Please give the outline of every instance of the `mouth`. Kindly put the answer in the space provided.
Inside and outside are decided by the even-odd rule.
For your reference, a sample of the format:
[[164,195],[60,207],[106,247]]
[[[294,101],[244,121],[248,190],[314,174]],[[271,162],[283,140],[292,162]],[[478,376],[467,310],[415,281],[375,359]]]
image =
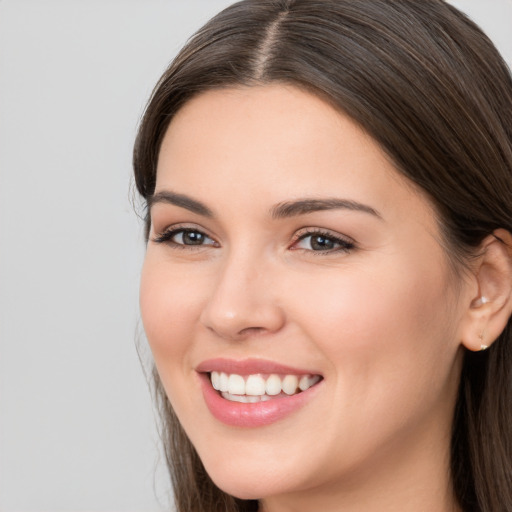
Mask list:
[[243,427],[259,427],[276,422],[305,407],[317,396],[324,380],[322,375],[306,370],[300,370],[272,362],[255,359],[240,361],[217,359],[203,362],[196,369],[201,382],[205,402],[212,415],[218,420],[230,426]]
[[234,373],[228,373],[216,371],[209,372],[210,381],[214,390],[218,391],[223,398],[232,402],[249,403],[255,403],[267,401],[279,398],[291,396],[304,392],[318,383],[323,378],[319,375],[315,375],[307,374],[303,375],[289,374],[250,374],[246,376]]

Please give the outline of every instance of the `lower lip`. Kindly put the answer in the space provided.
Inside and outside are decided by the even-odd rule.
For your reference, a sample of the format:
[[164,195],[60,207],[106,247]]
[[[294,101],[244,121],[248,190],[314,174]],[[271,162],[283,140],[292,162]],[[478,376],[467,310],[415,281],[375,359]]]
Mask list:
[[312,387],[307,390],[291,396],[275,398],[267,401],[252,403],[243,403],[230,401],[221,397],[219,393],[213,388],[208,374],[199,374],[201,381],[203,395],[207,406],[212,415],[218,420],[227,425],[241,427],[259,427],[271,424],[282,419],[303,407],[315,396],[317,389],[321,384],[321,382]]

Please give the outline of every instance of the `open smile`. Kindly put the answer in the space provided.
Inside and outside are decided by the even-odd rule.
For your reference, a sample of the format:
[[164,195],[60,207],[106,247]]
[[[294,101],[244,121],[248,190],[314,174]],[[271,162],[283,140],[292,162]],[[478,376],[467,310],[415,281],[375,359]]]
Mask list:
[[320,375],[301,375],[289,374],[285,375],[273,374],[252,374],[244,377],[238,374],[229,374],[222,372],[212,371],[210,375],[211,384],[214,389],[220,392],[222,397],[228,400],[244,403],[255,403],[275,399],[276,397],[291,396],[307,390],[320,381],[321,379]]
[[244,427],[257,427],[272,423],[303,407],[313,397],[323,378],[320,374],[310,373],[271,363],[258,360],[240,362],[228,360],[215,360],[203,363],[197,368],[202,385],[203,394],[207,407],[215,418],[228,425]]

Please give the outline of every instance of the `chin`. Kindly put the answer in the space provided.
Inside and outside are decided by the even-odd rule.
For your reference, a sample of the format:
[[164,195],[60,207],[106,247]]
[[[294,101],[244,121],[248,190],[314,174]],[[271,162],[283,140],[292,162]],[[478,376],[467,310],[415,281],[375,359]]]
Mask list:
[[247,500],[256,500],[291,492],[295,489],[305,487],[305,483],[300,475],[294,474],[286,464],[280,464],[278,468],[270,459],[264,465],[259,462],[244,461],[224,460],[224,464],[219,464],[218,460],[207,461],[205,468],[215,485],[228,494],[237,498]]
[[241,475],[234,475],[232,472],[227,475],[217,475],[215,471],[209,474],[216,486],[226,493],[236,498],[247,500],[258,500],[276,494],[280,494],[280,489],[275,484],[271,485],[264,476],[245,478]]

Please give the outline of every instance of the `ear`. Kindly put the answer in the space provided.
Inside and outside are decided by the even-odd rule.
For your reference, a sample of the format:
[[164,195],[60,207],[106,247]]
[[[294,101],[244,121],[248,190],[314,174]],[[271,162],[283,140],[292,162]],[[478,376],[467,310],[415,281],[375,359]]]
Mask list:
[[475,351],[484,350],[492,344],[503,331],[512,313],[512,236],[507,230],[499,229],[485,239],[480,246],[480,253],[473,268],[472,281],[477,285],[469,287],[472,291],[468,307],[461,325],[461,337],[462,343],[468,350]]

